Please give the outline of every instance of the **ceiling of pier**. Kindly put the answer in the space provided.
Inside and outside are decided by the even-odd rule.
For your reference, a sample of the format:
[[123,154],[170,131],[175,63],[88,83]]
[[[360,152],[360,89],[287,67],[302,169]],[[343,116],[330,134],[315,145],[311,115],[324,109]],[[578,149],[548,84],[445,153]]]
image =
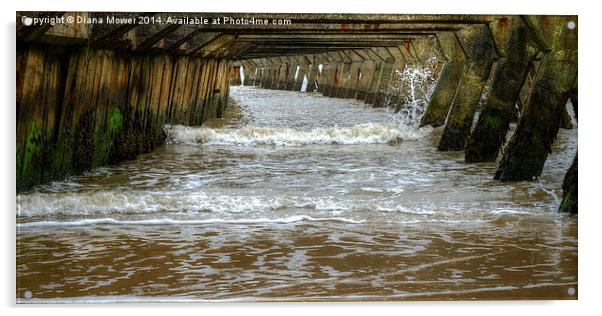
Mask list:
[[[431,37],[439,32],[456,31],[469,25],[487,23],[497,18],[489,15],[422,15],[388,14],[369,15],[357,14],[279,14],[245,13],[158,13],[70,12],[69,16],[77,15],[84,19],[106,19],[104,23],[94,23],[78,25],[73,29],[58,26],[36,26],[25,27],[18,22],[17,33],[17,40],[50,42],[63,41],[69,44],[84,44],[88,47],[122,49],[140,52],[164,52],[176,54],[207,57],[212,56],[237,60],[261,59],[285,56],[328,53],[335,51],[351,51],[365,49],[406,46],[413,41]],[[160,19],[162,23],[137,24],[109,24],[105,22],[108,16],[125,19],[129,18]],[[24,16],[51,16],[62,17],[66,12],[17,12],[17,20]],[[254,20],[268,22],[259,24],[248,23]],[[211,24],[218,17],[220,24]],[[170,19],[179,23],[166,23]],[[189,24],[200,21],[204,24]]]

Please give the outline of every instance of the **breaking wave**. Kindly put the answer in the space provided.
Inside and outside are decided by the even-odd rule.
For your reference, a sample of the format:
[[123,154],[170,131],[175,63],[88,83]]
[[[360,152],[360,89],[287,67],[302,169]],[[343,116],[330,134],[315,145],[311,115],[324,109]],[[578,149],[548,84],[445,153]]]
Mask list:
[[165,130],[169,142],[183,144],[226,145],[244,146],[265,145],[288,146],[299,146],[313,144],[338,144],[343,145],[366,144],[379,144],[397,142],[407,140],[418,140],[429,134],[431,130],[429,127],[418,129],[414,127],[392,124],[365,123],[347,127],[316,128],[309,130],[302,130],[286,128],[252,127],[214,129],[203,127],[191,127],[179,125],[166,125]]

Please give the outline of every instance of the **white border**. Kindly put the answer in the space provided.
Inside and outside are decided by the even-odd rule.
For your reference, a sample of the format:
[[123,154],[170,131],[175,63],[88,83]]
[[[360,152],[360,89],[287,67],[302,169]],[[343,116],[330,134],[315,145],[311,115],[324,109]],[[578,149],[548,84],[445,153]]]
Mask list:
[[[556,0],[441,0],[383,1],[379,0],[327,2],[323,0],[279,1],[254,0],[237,2],[224,0],[215,1],[153,0],[140,1],[114,0],[89,1],[59,0],[40,1],[28,0],[2,0],[3,39],[1,88],[4,102],[1,107],[2,171],[2,224],[3,257],[0,263],[3,271],[1,292],[3,314],[81,316],[82,312],[100,315],[107,313],[129,313],[141,311],[153,315],[164,314],[168,308],[177,308],[177,313],[206,314],[210,315],[228,313],[266,315],[329,313],[337,312],[355,315],[390,313],[400,314],[475,315],[571,315],[592,314],[599,300],[600,273],[597,268],[602,267],[598,251],[601,238],[597,232],[601,223],[599,202],[597,189],[601,178],[599,160],[600,129],[601,107],[594,93],[600,89],[596,75],[600,74],[598,52],[601,52],[597,23],[602,23],[595,1],[589,0],[560,1]],[[268,304],[264,303],[208,304],[124,304],[72,306],[59,305],[15,306],[15,210],[14,168],[15,128],[14,90],[15,86],[15,11],[48,11],[66,9],[77,11],[101,11],[232,12],[278,12],[291,13],[308,12],[373,13],[453,13],[478,14],[579,14],[579,39],[580,115],[579,130],[581,212],[579,222],[579,301],[449,302],[327,303],[290,303]]]

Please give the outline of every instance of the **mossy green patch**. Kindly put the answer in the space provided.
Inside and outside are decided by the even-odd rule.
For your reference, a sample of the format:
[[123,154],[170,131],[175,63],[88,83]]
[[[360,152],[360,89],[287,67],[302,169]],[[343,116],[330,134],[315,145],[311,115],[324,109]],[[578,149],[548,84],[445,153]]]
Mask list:
[[111,111],[109,118],[108,125],[108,130],[110,137],[114,136],[116,133],[120,131],[123,126],[123,122],[124,122],[122,113],[118,107],[114,107]]
[[577,205],[577,198],[575,194],[572,193],[574,192],[569,192],[569,194],[565,194],[565,195],[559,207],[559,212],[576,214],[578,209]]
[[484,125],[491,129],[495,130],[499,130],[503,128],[504,123],[502,118],[498,116],[494,116],[486,114],[485,114],[483,118]]
[[24,150],[22,161],[22,167],[23,173],[27,173],[30,167],[33,160],[33,157],[41,152],[41,145],[42,131],[36,126],[35,122],[32,122],[27,135]]
[[122,113],[118,107],[114,107],[110,112],[108,117],[106,129],[97,129],[95,132],[95,136],[94,147],[95,147],[92,167],[101,166],[109,163],[110,159],[111,151],[113,147],[114,139],[119,133],[122,130],[124,121]]

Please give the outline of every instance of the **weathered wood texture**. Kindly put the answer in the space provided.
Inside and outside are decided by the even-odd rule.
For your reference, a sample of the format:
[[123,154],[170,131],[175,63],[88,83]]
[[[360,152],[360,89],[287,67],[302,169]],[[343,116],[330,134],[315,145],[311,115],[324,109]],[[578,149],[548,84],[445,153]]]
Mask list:
[[461,47],[455,34],[448,32],[437,34],[438,41],[443,54],[447,60],[445,64],[438,80],[426,111],[421,120],[420,126],[430,125],[434,127],[444,126],[446,118],[460,82],[466,70],[466,57]]
[[31,45],[17,50],[17,108],[16,155],[17,191],[27,190],[35,185],[79,173],[94,167],[135,158],[137,154],[149,152],[164,141],[163,124],[199,125],[207,119],[219,116],[227,101],[229,64],[223,60],[183,56],[178,57],[166,55],[143,55],[131,53],[119,53],[109,50],[92,50],[80,49],[64,51],[58,47]]
[[505,141],[506,136],[516,103],[534,53],[533,49],[529,49],[529,32],[526,26],[519,17],[507,17],[491,23],[490,27],[499,57],[497,61],[497,65],[493,74],[493,80],[490,93],[483,105],[476,126],[468,140],[465,150],[465,160],[469,163],[491,161],[495,161]]
[[504,154],[494,178],[503,181],[515,181],[534,180],[539,178],[553,142],[556,136],[570,91],[576,81],[577,73],[577,28],[568,28],[569,22],[577,22],[577,16],[532,16],[523,18],[537,38],[545,53],[542,58],[540,68],[532,91],[528,101],[524,106],[515,132],[504,150]]

